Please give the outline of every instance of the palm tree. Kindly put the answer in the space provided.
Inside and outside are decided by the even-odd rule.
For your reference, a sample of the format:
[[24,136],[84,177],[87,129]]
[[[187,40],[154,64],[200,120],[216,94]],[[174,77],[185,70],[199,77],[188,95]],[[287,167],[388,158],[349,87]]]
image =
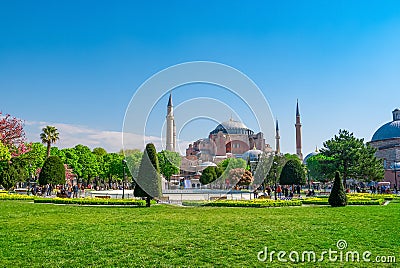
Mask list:
[[55,141],[59,140],[59,134],[56,127],[52,126],[47,126],[41,130],[44,131],[40,134],[40,138],[43,144],[47,144],[47,157],[51,156],[50,155],[50,152],[51,144],[57,142]]

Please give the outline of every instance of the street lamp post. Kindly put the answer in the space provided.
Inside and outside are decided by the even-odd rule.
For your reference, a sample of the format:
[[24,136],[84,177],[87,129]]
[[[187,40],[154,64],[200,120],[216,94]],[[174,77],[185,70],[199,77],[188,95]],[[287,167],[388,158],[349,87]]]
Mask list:
[[122,186],[123,190],[122,188],[123,192],[122,195],[122,199],[124,199],[125,187],[124,188],[125,184],[125,170],[126,160],[124,159],[122,160],[123,170],[123,175]]
[[275,166],[274,177],[275,175],[275,184],[274,195],[276,201],[277,199],[277,162],[273,162],[273,163]]
[[398,188],[397,173],[397,164],[400,163],[395,161],[393,167],[394,167],[395,183],[395,188],[397,194]]

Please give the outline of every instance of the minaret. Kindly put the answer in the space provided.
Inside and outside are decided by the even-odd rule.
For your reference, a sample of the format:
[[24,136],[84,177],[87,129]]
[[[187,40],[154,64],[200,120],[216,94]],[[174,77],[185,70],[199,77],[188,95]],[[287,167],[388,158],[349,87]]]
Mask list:
[[277,155],[280,154],[280,138],[279,129],[278,120],[276,120],[276,137],[275,135],[276,143],[276,153]]
[[302,149],[302,143],[301,130],[301,126],[299,108],[298,100],[297,99],[296,114],[296,122],[295,126],[296,132],[296,153],[300,160],[303,160]]
[[166,124],[167,122],[166,131],[166,150],[175,152],[176,146],[176,137],[175,124],[173,112],[172,96],[171,92],[170,94],[167,109]]

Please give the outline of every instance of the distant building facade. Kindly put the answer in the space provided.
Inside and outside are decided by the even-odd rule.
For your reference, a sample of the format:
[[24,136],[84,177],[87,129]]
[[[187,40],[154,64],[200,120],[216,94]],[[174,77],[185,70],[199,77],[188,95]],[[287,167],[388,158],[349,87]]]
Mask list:
[[216,163],[224,159],[232,157],[239,158],[252,148],[255,148],[262,151],[272,151],[270,145],[265,143],[264,134],[261,132],[255,133],[242,123],[231,119],[230,120],[223,122],[210,132],[208,138],[199,139],[191,144],[189,146],[186,150],[186,156],[194,156],[203,161],[210,161]]
[[[390,181],[392,187],[400,182],[400,119],[400,109],[395,109],[392,113],[392,121],[389,122],[381,126],[374,134],[369,144],[373,147],[377,149],[376,156],[381,159],[383,159],[383,163],[385,171],[385,181]],[[395,179],[395,172],[397,177]]]

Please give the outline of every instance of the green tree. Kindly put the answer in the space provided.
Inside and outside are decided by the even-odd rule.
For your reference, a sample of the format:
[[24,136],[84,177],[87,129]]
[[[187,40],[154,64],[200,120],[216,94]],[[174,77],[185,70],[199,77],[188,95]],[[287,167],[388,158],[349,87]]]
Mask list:
[[273,162],[275,158],[274,154],[268,153],[262,153],[259,157],[259,158],[254,171],[253,174],[254,183],[257,184],[265,183],[270,170],[273,164]]
[[134,191],[134,195],[138,197],[146,197],[146,206],[150,207],[150,200],[153,198],[161,197],[162,195],[161,179],[160,175],[158,159],[156,150],[154,144],[151,143],[147,144],[143,154],[135,187]]
[[107,153],[107,154],[103,156],[103,164],[104,162],[102,169],[102,177],[107,178],[108,178],[108,182],[111,187],[112,180],[113,181],[119,179],[122,172],[122,161],[123,157],[119,154],[115,153]]
[[339,134],[324,143],[324,148],[320,149],[321,154],[332,159],[332,161],[325,163],[334,166],[335,170],[339,171],[343,176],[344,185],[346,185],[347,178],[361,179],[367,181],[372,179],[375,180],[380,180],[383,178],[384,172],[382,161],[376,158],[375,154],[376,150],[369,145],[364,143],[364,139],[357,139],[353,134],[346,130],[339,130]]
[[201,175],[199,180],[201,184],[206,185],[214,181],[218,178],[216,170],[216,168],[212,166],[208,166],[202,171],[202,175]]
[[66,164],[70,167],[75,170],[79,170],[80,165],[79,164],[79,157],[76,152],[75,148],[63,148],[58,155],[60,157],[64,164]]
[[0,141],[0,161],[7,161],[11,159],[11,153],[9,151],[8,147],[4,145]]
[[76,170],[71,164],[71,166],[78,175],[83,178],[87,177],[87,183],[89,184],[92,178],[99,176],[100,172],[100,168],[96,157],[89,148],[89,147],[79,144],[74,147],[75,154],[78,156],[78,166]]
[[157,154],[159,162],[161,175],[162,174],[169,182],[171,176],[175,174],[178,174],[180,169],[179,169],[181,162],[181,158],[178,152],[172,152],[167,150],[163,150]]
[[42,142],[42,143],[47,145],[47,157],[51,156],[50,155],[50,152],[51,144],[57,142],[55,141],[59,140],[59,134],[57,128],[53,126],[47,126],[41,130],[44,131],[40,134],[40,138]]
[[24,162],[25,168],[29,177],[32,177],[38,169],[43,167],[44,162],[46,159],[46,148],[42,143],[38,142],[29,145],[30,150],[27,152],[19,156]]
[[107,151],[103,148],[99,147],[97,147],[93,149],[92,154],[95,156],[96,160],[97,169],[96,170],[96,175],[99,179],[103,180],[107,178],[104,173],[104,169],[105,165],[104,160],[105,155],[107,155]]
[[280,175],[280,184],[285,185],[290,185],[294,184],[298,185],[302,185],[306,183],[305,176],[305,172],[303,167],[299,160],[291,159],[286,162],[286,163],[282,169],[282,171]]
[[283,167],[287,161],[286,157],[283,155],[276,155],[273,157],[273,161],[270,169],[266,177],[266,183],[271,185],[278,181],[282,171]]
[[103,148],[99,147],[95,147],[97,148],[94,148],[92,152],[97,156],[100,156],[101,157],[107,154],[107,151]]
[[124,156],[127,162],[127,165],[132,176],[132,178],[137,178],[141,160],[143,156],[143,152],[142,152],[139,150],[132,150],[132,152]]
[[0,161],[0,183],[4,188],[9,189],[15,186],[17,182],[24,181],[26,180],[28,174],[27,173],[25,167],[25,160],[19,157],[15,157],[8,161]]
[[51,184],[55,185],[60,184],[64,184],[65,182],[65,169],[64,165],[61,160],[58,156],[51,156],[46,159],[39,175],[39,183],[40,185]]
[[247,162],[243,159],[239,158],[228,158],[218,163],[219,170],[220,169],[222,172],[222,179],[226,179],[229,178],[230,170],[240,168],[246,168],[246,166]]
[[341,181],[339,172],[336,172],[335,174],[335,178],[333,186],[328,200],[329,204],[333,207],[337,207],[346,206],[347,204],[347,197],[344,190],[343,184]]
[[331,157],[326,157],[326,156],[322,154],[318,154],[308,158],[306,163],[309,174],[310,177],[315,181],[325,182],[329,179],[333,178],[334,176],[334,165],[332,164],[333,158]]
[[142,154],[143,152],[141,150],[137,149],[124,149],[126,150],[121,149],[119,152],[120,155],[124,155],[125,157],[130,156],[130,155],[139,153]]

